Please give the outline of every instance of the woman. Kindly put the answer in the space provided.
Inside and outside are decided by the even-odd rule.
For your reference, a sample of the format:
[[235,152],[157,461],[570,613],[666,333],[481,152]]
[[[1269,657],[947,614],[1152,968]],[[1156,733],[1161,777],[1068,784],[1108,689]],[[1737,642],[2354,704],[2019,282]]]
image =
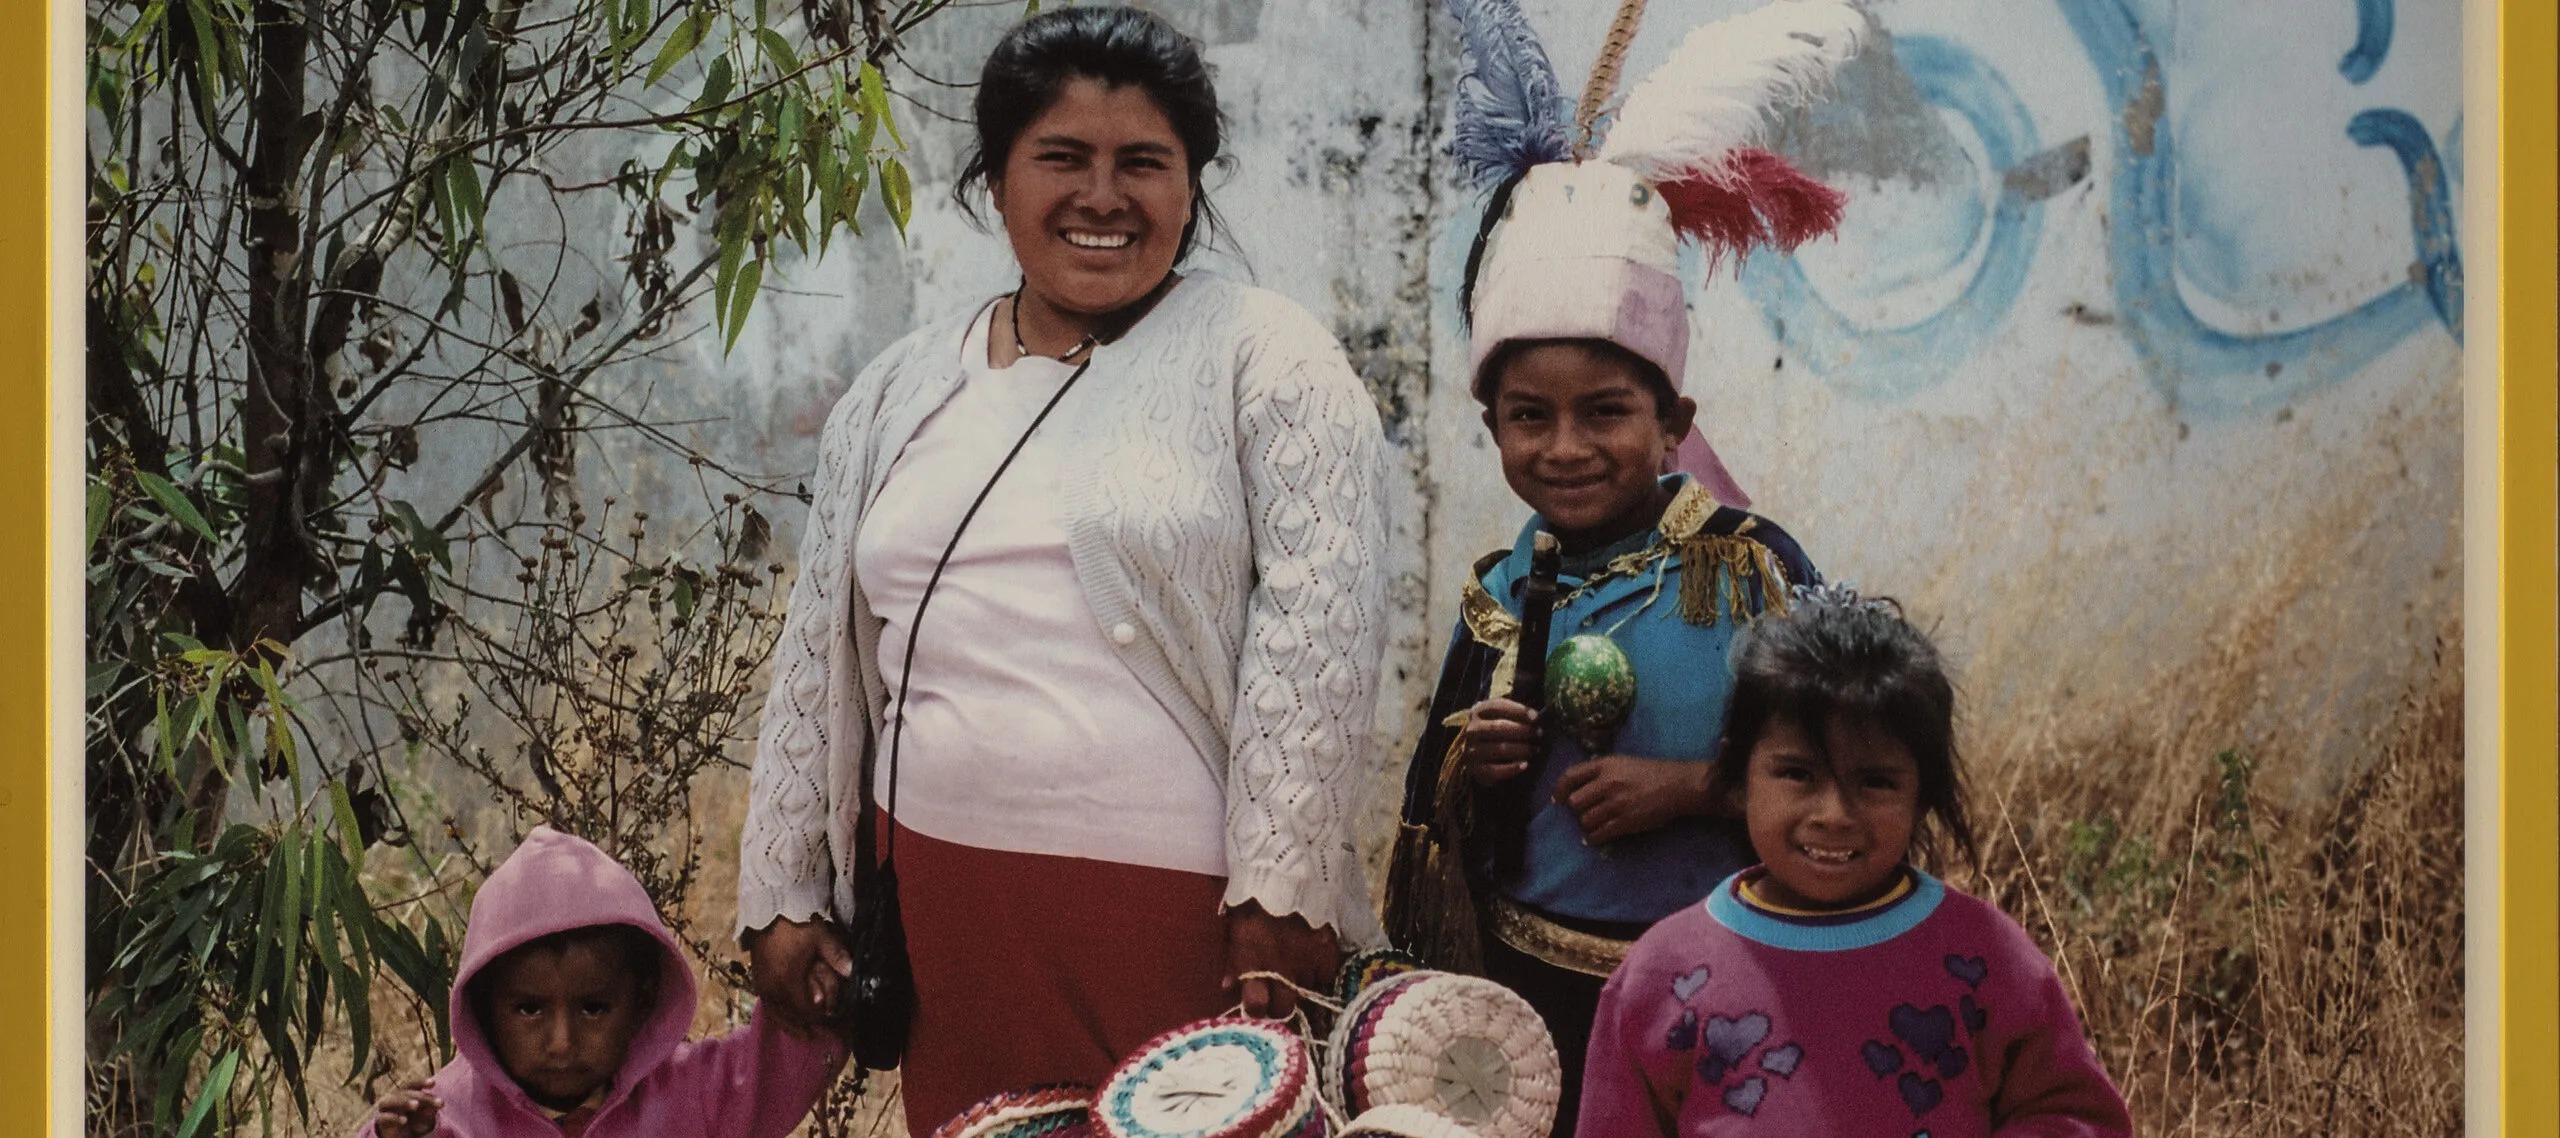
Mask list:
[[[978,147],[957,192],[983,182],[1021,269],[1021,287],[970,314],[911,333],[863,370],[830,418],[760,742],[742,846],[739,909],[759,995],[803,1024],[830,1012],[846,959],[830,918],[850,914],[859,767],[871,748],[885,789],[895,720],[904,717],[892,826],[919,1003],[901,1075],[910,1132],[923,1134],[985,1096],[1053,1080],[1094,1083],[1153,1034],[1239,1004],[1255,1014],[1286,1014],[1292,994],[1257,971],[1323,984],[1344,942],[1378,941],[1350,836],[1354,793],[1370,776],[1369,731],[1381,652],[1382,438],[1373,404],[1330,335],[1298,306],[1267,291],[1175,271],[1208,214],[1200,174],[1220,149],[1220,112],[1197,46],[1157,18],[1128,8],[1078,6],[1026,20],[989,56],[975,102]],[[937,583],[900,708],[897,693],[918,600],[958,520],[1036,413],[1074,379],[991,493]]]

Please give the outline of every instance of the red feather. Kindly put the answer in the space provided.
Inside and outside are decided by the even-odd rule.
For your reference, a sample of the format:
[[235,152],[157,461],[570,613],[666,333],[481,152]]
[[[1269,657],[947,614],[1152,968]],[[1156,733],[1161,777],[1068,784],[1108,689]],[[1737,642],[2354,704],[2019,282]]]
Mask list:
[[1676,231],[1700,241],[1712,267],[1729,253],[1737,259],[1764,245],[1789,253],[1811,238],[1833,233],[1842,220],[1846,195],[1803,174],[1777,154],[1750,147],[1733,152],[1725,169],[1714,176],[1700,176],[1659,186]]

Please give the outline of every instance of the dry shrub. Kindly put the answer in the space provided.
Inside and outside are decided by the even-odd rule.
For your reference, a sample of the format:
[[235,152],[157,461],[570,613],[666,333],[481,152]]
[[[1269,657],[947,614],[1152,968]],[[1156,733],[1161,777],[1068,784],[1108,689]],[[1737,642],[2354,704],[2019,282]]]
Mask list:
[[2262,726],[2274,630],[2286,605],[2243,610],[2196,664],[2165,675],[2133,709],[2074,731],[2054,721],[2017,725],[1974,747],[1974,800],[1984,847],[1980,866],[1952,878],[2015,915],[2055,958],[2102,1061],[2126,1093],[2140,1134],[2211,1135],[2457,1132],[2462,1118],[2462,686],[2459,624],[2451,624],[2410,664],[2398,703],[2365,738],[2361,761],[2338,786],[2309,758],[2319,749],[2307,725]]

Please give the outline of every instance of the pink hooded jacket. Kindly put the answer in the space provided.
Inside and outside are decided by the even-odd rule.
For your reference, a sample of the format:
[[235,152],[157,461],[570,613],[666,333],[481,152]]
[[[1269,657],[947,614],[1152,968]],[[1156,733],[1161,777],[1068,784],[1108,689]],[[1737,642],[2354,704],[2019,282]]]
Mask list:
[[[656,1008],[633,1043],[583,1138],[653,1138],[661,1135],[715,1138],[780,1138],[809,1113],[842,1066],[844,1050],[833,1038],[799,1039],[758,1011],[747,1026],[719,1038],[688,1042],[683,1038],[696,1010],[696,984],[677,944],[631,871],[583,839],[538,826],[482,886],[473,903],[449,1006],[457,1057],[434,1075],[430,1089],[443,1100],[434,1138],[559,1138],[563,1130],[506,1074],[470,1007],[467,990],[472,977],[508,950],[533,939],[569,929],[608,924],[629,924],[647,931],[663,948]],[[369,1114],[357,1138],[373,1138],[375,1127]]]

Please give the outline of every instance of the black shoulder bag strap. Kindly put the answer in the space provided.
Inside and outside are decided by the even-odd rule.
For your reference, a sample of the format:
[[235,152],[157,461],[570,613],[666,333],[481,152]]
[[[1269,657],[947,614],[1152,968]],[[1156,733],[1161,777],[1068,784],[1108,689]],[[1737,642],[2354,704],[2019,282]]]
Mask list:
[[892,825],[876,865],[870,858],[876,833],[872,807],[873,752],[866,748],[860,783],[862,804],[854,838],[860,858],[851,935],[854,969],[848,998],[841,1007],[855,1063],[865,1070],[887,1070],[898,1066],[908,1037],[915,1005],[913,978],[898,898],[894,859],[896,793],[906,698],[924,611],[963,534],[998,482],[1063,397],[1091,367],[1094,349],[1089,348],[1086,360],[1061,384],[1005,456],[961,518],[925,586],[910,621],[891,727],[887,809]]

